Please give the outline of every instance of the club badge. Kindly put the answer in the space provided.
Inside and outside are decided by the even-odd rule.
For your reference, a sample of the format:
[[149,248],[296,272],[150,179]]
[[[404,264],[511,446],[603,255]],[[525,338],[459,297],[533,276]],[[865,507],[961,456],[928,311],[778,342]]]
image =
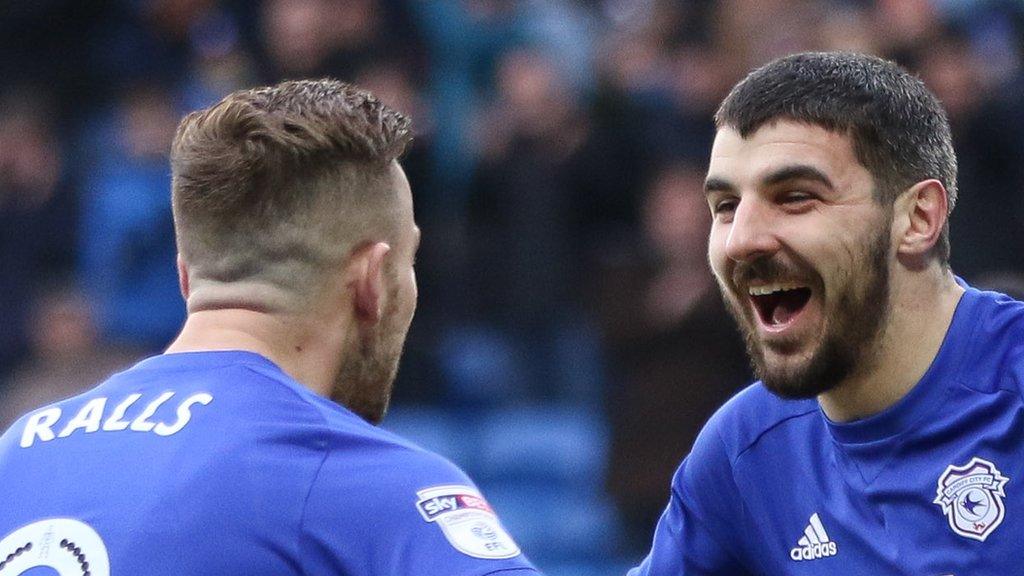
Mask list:
[[418,491],[417,507],[424,520],[439,527],[447,540],[454,548],[467,555],[478,558],[491,559],[502,559],[515,557],[521,553],[519,548],[502,526],[494,512],[479,492],[469,486],[438,486]]
[[1003,499],[1005,495],[1004,487],[1009,479],[1001,474],[993,463],[975,456],[964,466],[948,466],[938,481],[934,503],[941,506],[953,531],[958,535],[983,542],[1003,521],[1005,510]]

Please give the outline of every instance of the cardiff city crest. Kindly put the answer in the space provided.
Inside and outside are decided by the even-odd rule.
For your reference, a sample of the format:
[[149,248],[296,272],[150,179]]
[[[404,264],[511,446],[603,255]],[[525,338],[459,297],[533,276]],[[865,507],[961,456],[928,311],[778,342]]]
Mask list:
[[964,466],[948,466],[938,480],[936,497],[934,503],[941,506],[953,531],[959,535],[983,542],[1003,521],[1005,510],[1003,502],[1005,495],[1004,486],[1010,479],[1001,474],[993,463],[975,456]]

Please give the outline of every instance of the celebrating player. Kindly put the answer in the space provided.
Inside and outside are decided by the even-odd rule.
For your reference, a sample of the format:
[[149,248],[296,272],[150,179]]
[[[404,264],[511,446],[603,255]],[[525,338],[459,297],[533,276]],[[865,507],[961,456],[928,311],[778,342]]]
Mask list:
[[384,414],[417,297],[413,263],[419,239],[409,185],[397,160],[410,140],[408,120],[367,93],[338,81],[297,81],[234,93],[214,106],[185,117],[172,147],[173,198],[181,287],[190,313],[179,336],[164,354],[146,360],[82,395],[23,416],[0,441],[0,574],[18,575],[49,567],[61,576],[158,575],[424,574],[465,575],[536,573],[468,478],[452,464],[373,426]]
[[939,102],[920,81],[888,61],[856,54],[812,53],[782,58],[756,70],[731,90],[716,115],[717,130],[705,185],[713,220],[708,257],[724,296],[744,335],[759,380],[720,409],[708,423],[673,479],[670,502],[658,525],[650,554],[630,575],[998,575],[1023,574],[1020,546],[1024,533],[1024,405],[1024,305],[999,294],[977,291],[955,277],[949,267],[948,218],[956,199],[956,164],[948,122]]

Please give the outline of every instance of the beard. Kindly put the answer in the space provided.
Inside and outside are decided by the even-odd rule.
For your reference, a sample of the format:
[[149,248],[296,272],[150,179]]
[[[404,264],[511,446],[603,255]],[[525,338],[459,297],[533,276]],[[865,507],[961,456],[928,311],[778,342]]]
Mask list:
[[[890,240],[889,226],[867,239],[866,249],[847,272],[847,282],[837,284],[837,293],[829,296],[833,303],[824,316],[824,325],[819,344],[808,359],[795,365],[772,365],[766,358],[765,349],[757,334],[754,319],[749,309],[736,298],[726,296],[727,307],[741,329],[755,374],[769,391],[780,397],[788,399],[801,399],[812,398],[833,389],[867,363],[891,311],[889,302],[890,286],[888,259]],[[765,277],[781,276],[777,271],[784,268],[775,262],[752,263],[751,268],[760,268]]]
[[394,309],[397,295],[396,290],[388,299],[389,305],[376,329],[361,340],[357,349],[343,358],[331,397],[337,402],[375,426],[383,420],[390,402],[394,381],[396,377],[408,327],[408,322],[403,327]]

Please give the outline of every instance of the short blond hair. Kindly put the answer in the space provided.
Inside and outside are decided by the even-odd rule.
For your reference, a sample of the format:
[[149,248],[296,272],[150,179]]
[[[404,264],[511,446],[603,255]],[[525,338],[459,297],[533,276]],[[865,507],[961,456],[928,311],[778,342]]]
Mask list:
[[410,119],[383,104],[370,93],[333,79],[282,82],[278,85],[235,92],[209,108],[188,114],[180,123],[171,148],[172,200],[178,249],[188,268],[192,294],[203,293],[204,306],[217,306],[219,299],[270,292],[296,301],[295,296],[312,297],[329,266],[343,260],[357,244],[374,238],[385,239],[393,231],[394,187],[386,175],[411,141]]

